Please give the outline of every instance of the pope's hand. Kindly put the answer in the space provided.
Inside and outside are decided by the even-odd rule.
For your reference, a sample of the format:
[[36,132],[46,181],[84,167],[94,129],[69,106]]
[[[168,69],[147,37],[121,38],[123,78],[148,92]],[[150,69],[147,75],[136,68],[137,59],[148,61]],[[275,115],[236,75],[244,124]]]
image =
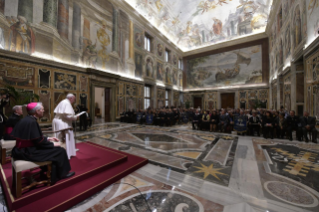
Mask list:
[[57,142],[60,140],[58,138],[52,137],[48,137],[49,142],[50,141]]

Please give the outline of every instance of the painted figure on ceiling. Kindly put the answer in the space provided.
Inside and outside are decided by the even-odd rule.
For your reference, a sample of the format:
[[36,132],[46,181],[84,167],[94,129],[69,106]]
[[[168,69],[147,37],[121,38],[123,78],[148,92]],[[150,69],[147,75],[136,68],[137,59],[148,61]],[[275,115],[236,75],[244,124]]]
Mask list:
[[11,51],[20,52],[31,54],[35,51],[35,36],[33,31],[31,27],[28,23],[25,17],[21,16],[18,16],[18,21],[12,25],[11,24],[10,30],[11,30],[9,38],[9,42],[10,48],[9,48]]
[[213,23],[212,29],[216,37],[217,36],[222,35],[222,23],[219,19],[215,18],[213,18],[214,24]]
[[192,30],[192,22],[190,21],[187,22],[186,33],[189,34],[190,34]]
[[162,10],[163,6],[163,3],[162,5],[161,0],[156,0],[155,3],[156,6],[159,12]]

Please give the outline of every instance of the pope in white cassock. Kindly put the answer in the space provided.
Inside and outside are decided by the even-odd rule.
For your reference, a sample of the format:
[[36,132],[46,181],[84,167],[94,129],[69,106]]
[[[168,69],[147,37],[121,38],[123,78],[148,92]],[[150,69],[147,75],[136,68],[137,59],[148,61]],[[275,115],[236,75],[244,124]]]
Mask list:
[[[75,101],[75,96],[72,94],[68,94],[67,97],[58,104],[54,111],[55,115],[52,124],[53,131],[60,130],[72,127],[72,121],[77,119],[73,108],[72,105]],[[67,154],[70,160],[71,156],[76,156],[75,142],[73,130],[68,130],[66,133],[65,146]],[[59,133],[55,133],[55,137],[60,139],[61,142],[62,136],[61,132],[60,131]],[[63,144],[60,146],[64,146]]]

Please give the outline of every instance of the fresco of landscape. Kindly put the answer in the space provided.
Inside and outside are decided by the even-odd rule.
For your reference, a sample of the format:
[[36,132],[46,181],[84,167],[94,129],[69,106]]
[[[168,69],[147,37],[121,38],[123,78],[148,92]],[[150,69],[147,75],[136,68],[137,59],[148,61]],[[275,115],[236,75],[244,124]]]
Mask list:
[[149,21],[182,50],[187,51],[214,44],[235,39],[240,36],[257,33],[265,31],[270,7],[272,0],[173,0],[124,0],[128,3]]
[[197,58],[187,61],[188,70],[187,73],[187,88],[190,89],[198,88],[215,87],[220,87],[233,85],[255,84],[262,83],[262,66],[261,68],[262,60],[261,45],[257,45],[259,46],[254,46],[221,53],[203,57]]

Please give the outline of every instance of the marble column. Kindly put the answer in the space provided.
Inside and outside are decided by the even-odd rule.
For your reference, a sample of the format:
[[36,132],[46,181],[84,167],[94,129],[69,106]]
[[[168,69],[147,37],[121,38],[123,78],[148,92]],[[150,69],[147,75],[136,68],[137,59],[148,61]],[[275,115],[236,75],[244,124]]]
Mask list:
[[112,43],[113,41],[112,47],[112,51],[120,52],[119,51],[119,43],[118,39],[119,31],[118,27],[119,13],[118,9],[114,8],[113,9],[113,34]]
[[18,5],[18,16],[22,16],[27,19],[28,22],[32,23],[33,21],[33,0],[19,0]]
[[47,23],[51,25],[56,28],[57,26],[57,19],[58,11],[57,4],[57,0],[44,0],[43,3],[43,22]]
[[81,49],[80,48],[80,41],[79,41],[81,34],[81,8],[78,4],[74,2],[73,5],[73,16],[72,33],[72,46],[77,50]]
[[5,0],[0,0],[0,13],[4,14],[5,4]]
[[59,0],[58,5],[58,22],[57,27],[59,35],[60,33],[61,38],[63,38],[66,40],[68,40],[69,28],[69,0]]

